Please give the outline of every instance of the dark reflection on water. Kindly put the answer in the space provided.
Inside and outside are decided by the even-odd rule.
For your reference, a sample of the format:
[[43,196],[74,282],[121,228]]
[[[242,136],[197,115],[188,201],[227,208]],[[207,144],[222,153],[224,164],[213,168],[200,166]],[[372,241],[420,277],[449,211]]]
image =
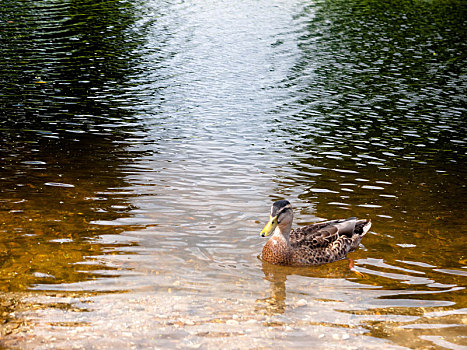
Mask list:
[[[37,2],[5,1],[0,8],[2,18],[0,79],[2,83],[0,117],[1,198],[3,235],[2,239],[4,262],[3,277],[8,284],[0,286],[4,290],[22,290],[35,280],[48,280],[52,283],[79,280],[73,272],[80,269],[64,270],[87,255],[93,255],[102,251],[102,246],[88,243],[87,239],[103,229],[88,225],[90,221],[99,218],[114,218],[129,210],[124,193],[112,193],[124,185],[119,167],[133,157],[124,148],[131,138],[138,133],[134,118],[125,108],[127,102],[119,98],[124,92],[126,75],[130,74],[132,58],[128,51],[138,46],[138,37],[134,34],[129,41],[127,34],[135,20],[131,12],[133,8],[116,1],[102,2],[86,1],[66,4],[53,1]],[[50,259],[54,251],[64,248],[63,259]],[[18,270],[17,258],[22,262]]]
[[[105,263],[99,258],[103,253],[118,254],[118,247],[135,243],[130,241],[116,241],[105,245],[94,240],[96,236],[103,234],[118,234],[122,229],[92,225],[92,220],[112,220],[131,210],[126,194],[118,189],[125,186],[120,167],[134,157],[125,148],[127,143],[141,131],[121,96],[127,86],[124,78],[131,72],[132,50],[139,45],[138,36],[133,34],[128,41],[128,34],[135,19],[131,12],[133,7],[115,1],[103,2],[87,1],[66,3],[59,1],[6,1],[0,5],[0,232],[0,290],[4,293],[26,291],[38,283],[55,284],[75,282],[111,275],[118,276],[120,268]],[[3,294],[0,309],[3,319],[10,320],[9,314],[20,304],[10,294]]]
[[[38,349],[49,343],[57,347],[115,348],[146,347],[237,347],[396,348],[459,348],[465,345],[466,284],[465,229],[466,125],[465,4],[455,1],[410,2],[342,1],[293,2],[155,1],[5,1],[0,6],[0,162],[0,315],[6,322],[1,335],[8,334],[4,345]],[[365,278],[358,278],[344,261],[319,267],[299,269],[262,264],[257,258],[264,242],[257,236],[272,200],[287,197],[295,207],[296,225],[340,217],[371,217],[374,226],[352,257]]]
[[[299,40],[301,55],[285,84],[295,97],[287,107],[292,110],[292,116],[278,120],[278,129],[287,130],[294,137],[289,147],[296,156],[292,163],[294,170],[290,176],[295,188],[299,182],[304,191],[298,195],[299,199],[314,203],[318,215],[324,218],[346,216],[351,209],[352,215],[377,217],[374,226],[376,230],[396,236],[395,243],[426,245],[423,249],[427,262],[442,259],[437,252],[430,252],[433,242],[450,252],[444,256],[451,263],[465,259],[465,239],[461,232],[465,214],[466,194],[466,111],[465,98],[466,78],[465,60],[466,44],[461,38],[465,33],[465,6],[455,2],[426,4],[412,4],[404,1],[386,3],[357,1],[349,3],[344,10],[339,2],[328,2],[314,12],[315,5],[307,6],[299,17],[306,30]],[[416,251],[412,257],[420,259],[420,252]],[[300,128],[295,130],[299,121]]]
[[126,78],[131,71],[135,48],[139,45],[139,36],[130,29],[135,21],[133,6],[117,1],[98,2],[92,1],[73,1],[69,3],[57,1],[30,2],[7,0],[0,5],[2,46],[0,50],[2,62],[0,69],[1,95],[0,127],[4,129],[14,128],[15,132],[32,131],[41,135],[51,137],[64,132],[77,134],[86,132],[96,134],[123,131],[134,126],[134,119],[122,109],[128,102],[120,98],[126,87]]

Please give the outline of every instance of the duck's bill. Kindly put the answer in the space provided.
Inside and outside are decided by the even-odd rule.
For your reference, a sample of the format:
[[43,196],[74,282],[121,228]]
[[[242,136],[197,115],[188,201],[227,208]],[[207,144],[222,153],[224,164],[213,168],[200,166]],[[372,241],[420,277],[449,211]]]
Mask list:
[[266,225],[260,233],[262,237],[266,237],[272,234],[277,226],[277,216],[273,217],[271,215],[268,222]]

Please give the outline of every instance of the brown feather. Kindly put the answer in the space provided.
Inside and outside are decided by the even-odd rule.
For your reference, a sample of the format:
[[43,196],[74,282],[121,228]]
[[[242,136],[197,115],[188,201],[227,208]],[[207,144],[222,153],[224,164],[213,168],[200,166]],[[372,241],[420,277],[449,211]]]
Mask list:
[[274,264],[289,265],[317,265],[331,262],[343,259],[350,252],[357,248],[361,240],[371,226],[371,220],[359,220],[352,218],[353,219],[334,220],[319,223],[302,227],[291,231],[289,235],[289,244],[285,237],[275,235],[271,237],[264,247],[262,254],[263,260]]

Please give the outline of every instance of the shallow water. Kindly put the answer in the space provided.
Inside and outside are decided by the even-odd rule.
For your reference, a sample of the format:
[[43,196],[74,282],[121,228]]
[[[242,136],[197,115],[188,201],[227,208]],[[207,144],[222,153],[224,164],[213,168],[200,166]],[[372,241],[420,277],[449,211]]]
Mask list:
[[[1,5],[0,124],[0,316],[3,321],[0,344],[8,348],[220,348],[254,348],[398,349],[402,348],[463,349],[467,346],[466,249],[465,221],[466,129],[465,3],[453,1],[416,2],[328,1],[196,1],[174,2],[146,1],[55,1],[25,2],[8,0]],[[352,256],[364,279],[349,271],[348,260],[311,268],[278,267],[261,262],[258,257],[265,241],[259,235],[273,201],[284,197],[293,202],[296,226],[328,219],[354,216],[373,219],[373,228]]]

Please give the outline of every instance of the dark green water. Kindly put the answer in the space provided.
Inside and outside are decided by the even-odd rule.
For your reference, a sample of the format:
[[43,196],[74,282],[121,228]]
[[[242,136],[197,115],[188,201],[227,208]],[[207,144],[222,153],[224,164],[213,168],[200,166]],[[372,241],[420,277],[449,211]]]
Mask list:
[[[466,190],[467,129],[466,4],[460,1],[237,1],[6,1],[0,3],[0,295],[0,344],[8,348],[212,348],[437,349],[464,349],[467,345],[467,285]],[[346,261],[311,268],[295,269],[264,264],[257,258],[265,241],[258,236],[273,201],[283,197],[293,202],[296,225],[342,217],[372,218],[373,227],[352,257],[364,279],[349,272]]]

